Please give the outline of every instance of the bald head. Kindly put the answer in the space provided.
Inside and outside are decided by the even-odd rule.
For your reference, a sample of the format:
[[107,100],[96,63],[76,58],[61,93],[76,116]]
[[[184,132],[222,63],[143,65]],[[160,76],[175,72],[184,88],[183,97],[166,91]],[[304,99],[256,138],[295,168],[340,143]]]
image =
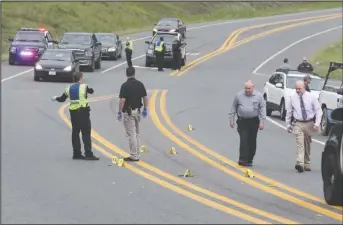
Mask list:
[[303,94],[305,91],[305,85],[304,81],[300,80],[297,81],[295,87],[296,85],[296,92],[299,94]]
[[254,85],[252,81],[250,80],[249,80],[245,82],[244,87],[244,88],[246,95],[251,95],[253,93],[254,89]]

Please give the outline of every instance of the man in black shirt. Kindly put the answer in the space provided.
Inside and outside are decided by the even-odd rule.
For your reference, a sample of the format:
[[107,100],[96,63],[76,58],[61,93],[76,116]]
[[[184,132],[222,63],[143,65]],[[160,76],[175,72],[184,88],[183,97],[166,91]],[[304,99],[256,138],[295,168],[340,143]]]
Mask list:
[[175,39],[172,44],[173,58],[173,70],[181,70],[181,45],[182,45],[177,36],[175,36]]
[[[89,88],[87,84],[82,84],[83,80],[83,74],[80,72],[76,72],[74,75],[74,79],[75,83],[71,86],[67,87],[63,94],[59,97],[55,96],[51,99],[54,101],[65,102],[68,97],[70,98],[70,102],[69,109],[71,119],[72,129],[72,137],[73,155],[73,159],[99,160],[99,158],[93,155],[92,149],[91,134],[90,108],[88,104],[87,97],[87,93],[91,94],[95,93],[93,89]],[[83,156],[81,152],[81,147],[80,138],[79,136],[81,130],[82,135],[82,139],[84,144],[85,156]]]
[[127,81],[122,84],[121,87],[119,96],[120,100],[117,120],[121,121],[124,113],[124,125],[128,139],[129,137],[130,156],[123,159],[126,161],[139,161],[140,135],[140,129],[139,125],[141,117],[140,116],[142,104],[142,99],[143,97],[144,107],[142,113],[144,119],[147,115],[148,99],[146,90],[144,84],[135,78],[135,67],[129,67],[126,69]]
[[308,72],[313,72],[313,66],[308,62],[306,57],[303,57],[303,62],[299,64],[297,69],[299,70],[297,71],[305,72],[310,73]]

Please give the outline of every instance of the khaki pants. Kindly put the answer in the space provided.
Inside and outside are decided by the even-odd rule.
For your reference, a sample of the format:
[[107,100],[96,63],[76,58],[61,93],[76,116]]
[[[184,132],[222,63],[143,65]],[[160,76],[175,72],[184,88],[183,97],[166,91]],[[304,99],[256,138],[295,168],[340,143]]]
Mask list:
[[297,150],[296,155],[297,164],[304,165],[308,165],[310,164],[310,160],[311,144],[312,140],[311,136],[313,131],[314,122],[313,121],[309,122],[302,122],[296,121],[293,128],[296,139]]
[[131,116],[128,115],[128,113],[124,113],[124,125],[126,132],[126,134],[129,140],[130,156],[130,158],[135,159],[139,159],[140,133],[140,129],[139,125],[140,119],[141,119],[140,114],[137,110],[133,110]]

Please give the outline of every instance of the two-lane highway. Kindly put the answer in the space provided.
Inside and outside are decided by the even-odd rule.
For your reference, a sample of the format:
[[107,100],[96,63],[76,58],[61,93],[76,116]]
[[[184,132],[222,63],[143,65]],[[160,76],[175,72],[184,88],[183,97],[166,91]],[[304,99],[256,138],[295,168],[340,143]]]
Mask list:
[[[265,59],[290,43],[310,34],[341,24],[341,19],[337,18],[296,27],[253,40],[195,66],[180,76],[170,76],[170,70],[160,73],[153,69],[144,68],[145,43],[151,32],[144,32],[130,36],[134,40],[134,63],[137,67],[137,77],[144,82],[152,99],[150,111],[151,119],[142,120],[142,143],[148,147],[148,153],[142,153],[142,162],[121,168],[111,164],[111,154],[125,156],[128,146],[122,124],[114,121],[118,104],[117,99],[104,99],[91,103],[94,145],[94,151],[102,156],[99,162],[76,162],[71,160],[71,131],[67,124],[68,112],[51,100],[51,96],[61,94],[67,83],[34,82],[30,67],[2,65],[2,223],[9,223],[247,223],[337,223],[340,211],[313,200],[319,209],[309,203],[308,197],[294,196],[302,200],[298,204],[281,198],[277,194],[271,195],[266,188],[259,189],[250,184],[256,180],[243,177],[243,172],[226,165],[216,159],[216,164],[209,165],[207,158],[211,156],[183,139],[194,151],[187,150],[188,146],[178,145],[178,140],[170,140],[156,123],[158,118],[171,133],[176,134],[166,123],[160,109],[160,98],[165,97],[166,111],[173,123],[186,133],[187,126],[191,124],[197,129],[187,134],[226,158],[236,161],[239,141],[237,134],[227,126],[227,115],[234,93],[240,89],[246,79],[253,78],[260,89],[266,77],[251,75],[252,71]],[[259,146],[254,171],[298,189],[321,200],[321,180],[316,161],[312,172],[300,175],[292,170],[294,162],[294,140],[281,129],[269,123],[265,130],[259,133]],[[189,54],[187,58],[189,63],[219,48],[232,32],[241,28],[267,23],[336,14],[341,10],[327,10],[320,12],[310,12],[261,18],[199,24],[191,26],[187,35],[188,52],[197,54]],[[117,94],[121,84],[125,79],[125,57],[117,61],[103,61],[101,70],[86,74],[86,82],[95,89],[94,97]],[[188,178],[178,177],[189,167],[196,177]],[[314,145],[312,158],[318,162],[320,147]],[[320,42],[316,48],[329,42],[324,35],[316,39]],[[177,149],[178,155],[168,155],[168,149],[173,146]],[[275,68],[265,65],[264,70],[267,74]],[[225,174],[219,165],[234,171]],[[266,31],[262,29],[251,35]],[[234,173],[245,179],[241,181]],[[237,42],[246,36],[237,37]],[[206,157],[196,155],[198,151]],[[153,91],[157,89],[169,92]],[[152,109],[156,109],[156,117]]]

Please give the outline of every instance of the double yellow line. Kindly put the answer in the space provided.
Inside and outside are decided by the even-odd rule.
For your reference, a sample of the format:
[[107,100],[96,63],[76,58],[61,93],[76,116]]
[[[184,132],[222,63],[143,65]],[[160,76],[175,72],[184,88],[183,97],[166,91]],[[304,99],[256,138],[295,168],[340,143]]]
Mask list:
[[[222,165],[223,162],[244,173],[244,168],[239,166],[234,162],[199,143],[188,136],[175,126],[171,121],[166,112],[166,90],[161,92],[160,102],[159,102],[161,115],[167,125],[171,128],[172,132],[167,129],[161,122],[156,112],[156,99],[158,94],[158,90],[152,93],[150,104],[150,113],[154,124],[163,134],[175,143],[181,148],[187,151],[210,165],[231,176],[252,186],[260,189],[284,200],[288,201],[306,209],[313,211],[319,214],[324,215],[339,221],[342,221],[342,211],[340,213],[332,211],[326,208],[319,206],[313,204],[297,198],[289,194],[276,190],[279,188],[294,194],[325,205],[327,207],[343,210],[342,207],[337,207],[327,206],[324,201],[316,197],[288,186],[259,174],[256,173],[256,179],[250,179],[246,179],[239,173]],[[209,155],[205,155],[184,142],[175,135],[178,135],[188,142],[195,146],[198,148]],[[255,180],[257,179],[268,184],[266,185]],[[208,156],[214,157],[217,161],[210,159]],[[269,187],[271,186],[276,188]]]
[[[199,202],[205,205],[245,220],[252,223],[261,224],[273,224],[276,222],[284,224],[298,224],[297,222],[261,210],[234,200],[201,187],[197,185],[193,184],[171,174],[165,172],[143,161],[135,162],[136,166],[128,163],[124,166],[131,171],[159,185],[191,199]],[[128,155],[125,151],[119,148],[107,140],[95,131],[92,128],[92,138],[101,144],[93,143],[93,147],[111,159],[114,155],[110,152],[116,153],[123,157],[127,157]],[[63,121],[71,128],[71,122],[65,114],[65,110],[68,105],[66,104],[60,108],[58,112]],[[101,97],[90,99],[89,102],[103,101],[111,99],[114,96],[101,96]],[[200,195],[192,192],[198,192],[204,195],[208,196],[208,198],[203,197]],[[175,184],[166,181],[167,179],[174,182]],[[149,171],[150,173],[143,171],[141,168]],[[240,210],[235,209],[231,207],[239,208]],[[211,201],[209,198],[216,199]],[[156,97],[157,90],[154,95]],[[101,147],[100,144],[105,147],[106,148]]]
[[[282,21],[275,22],[262,24],[248,27],[244,27],[233,32],[224,42],[221,47],[214,51],[196,59],[188,64],[182,68],[182,71],[175,71],[170,74],[170,76],[181,76],[194,67],[203,62],[207,60],[234,48],[251,41],[264,36],[277,32],[299,26],[317,22],[320,22],[337,18],[342,17],[341,12],[336,14],[325,15],[323,16],[311,17]],[[263,27],[279,25],[280,24],[293,23],[295,22],[299,22],[299,23],[292,24],[281,27],[275,28],[271,30],[254,35],[244,39],[236,43],[237,38],[244,32],[249,30]],[[299,21],[304,21],[303,23]]]

